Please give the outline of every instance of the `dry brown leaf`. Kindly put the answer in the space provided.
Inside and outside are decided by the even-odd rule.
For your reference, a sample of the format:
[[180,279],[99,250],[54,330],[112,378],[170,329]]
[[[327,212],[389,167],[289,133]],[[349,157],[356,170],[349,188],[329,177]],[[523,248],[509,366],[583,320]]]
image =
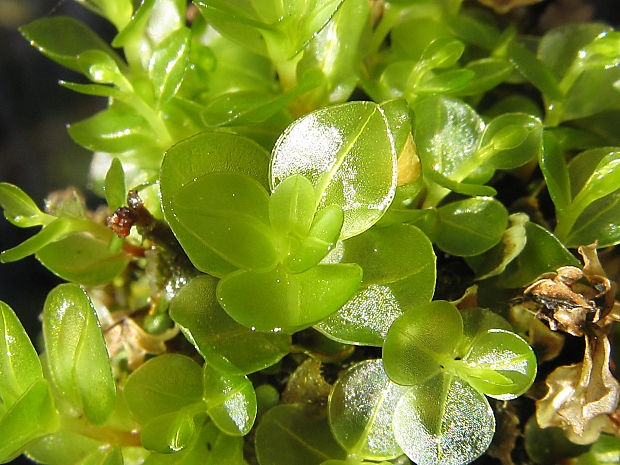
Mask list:
[[548,376],[546,382],[549,389],[547,395],[536,403],[536,415],[538,423],[542,428],[553,426],[562,427],[570,440],[579,444],[588,444],[596,441],[602,431],[612,429],[610,417],[617,409],[620,390],[620,385],[610,372],[610,343],[606,336],[600,335],[586,336],[586,346],[583,363],[559,367]]

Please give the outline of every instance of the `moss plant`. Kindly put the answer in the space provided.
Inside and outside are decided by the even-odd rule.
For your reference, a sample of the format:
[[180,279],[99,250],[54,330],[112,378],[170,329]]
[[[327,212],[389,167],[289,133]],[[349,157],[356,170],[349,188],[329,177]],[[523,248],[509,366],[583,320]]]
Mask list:
[[[75,82],[60,82],[66,89],[107,99],[107,109],[67,127],[73,140],[93,153],[90,181],[108,215],[89,211],[76,194],[47,204],[45,212],[17,186],[0,182],[0,202],[7,220],[19,227],[39,228],[29,239],[1,253],[0,261],[12,262],[34,254],[44,267],[68,282],[50,291],[42,313],[43,345],[37,353],[13,310],[0,301],[0,462],[5,463],[22,454],[44,465],[351,465],[372,464],[463,465],[471,462],[600,464],[620,462],[617,413],[619,387],[611,371],[610,344],[620,307],[615,301],[614,246],[620,242],[620,46],[620,34],[602,23],[567,24],[537,37],[522,37],[511,22],[478,4],[449,0],[195,0],[78,0],[111,22],[118,32],[109,45],[77,19],[53,15],[22,26],[21,33],[43,55],[76,72]],[[584,362],[564,367],[557,357],[564,340],[569,345],[585,339]],[[599,261],[595,247],[608,248]]]

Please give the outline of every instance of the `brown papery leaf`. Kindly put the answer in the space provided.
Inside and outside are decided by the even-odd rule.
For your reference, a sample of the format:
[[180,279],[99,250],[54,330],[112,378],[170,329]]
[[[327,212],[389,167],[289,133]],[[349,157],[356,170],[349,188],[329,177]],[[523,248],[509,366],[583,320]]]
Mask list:
[[606,336],[602,335],[586,336],[586,346],[583,363],[559,367],[548,376],[546,382],[549,389],[547,395],[536,403],[536,415],[538,423],[542,428],[553,426],[562,427],[570,441],[580,444],[588,444],[596,441],[602,431],[612,429],[611,421],[609,416],[615,412],[618,405],[620,386],[610,371],[610,343]]

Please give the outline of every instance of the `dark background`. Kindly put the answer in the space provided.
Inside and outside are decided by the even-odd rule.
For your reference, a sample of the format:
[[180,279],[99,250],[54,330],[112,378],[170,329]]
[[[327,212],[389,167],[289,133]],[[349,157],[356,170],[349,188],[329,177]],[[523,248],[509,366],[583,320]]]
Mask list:
[[[66,123],[78,121],[91,115],[105,106],[105,99],[77,94],[57,85],[58,80],[85,82],[84,78],[43,57],[22,38],[16,28],[42,16],[65,15],[77,18],[87,23],[105,39],[110,41],[115,33],[113,27],[72,0],[0,0],[0,182],[10,182],[22,188],[42,207],[44,199],[49,192],[71,185],[88,192],[87,175],[91,153],[72,142],[65,129]],[[38,318],[48,291],[62,281],[40,265],[33,256],[15,263],[0,264],[0,298],[15,310],[36,345],[40,329]],[[549,1],[512,13],[522,28],[537,33],[558,21],[595,19],[618,25],[620,21],[620,6],[617,0],[558,0]],[[0,217],[0,250],[5,250],[18,244],[34,233],[39,228],[23,229],[15,227]],[[91,195],[88,200],[95,207],[97,200]],[[30,463],[21,457],[13,463]]]

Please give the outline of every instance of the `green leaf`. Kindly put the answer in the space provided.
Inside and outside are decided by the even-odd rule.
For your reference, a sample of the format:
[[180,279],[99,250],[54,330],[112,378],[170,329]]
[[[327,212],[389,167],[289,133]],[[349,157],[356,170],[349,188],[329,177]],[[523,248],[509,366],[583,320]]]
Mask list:
[[5,218],[13,224],[20,227],[28,227],[42,225],[49,222],[54,219],[41,211],[30,197],[18,187],[9,183],[0,183],[0,205],[3,209]]
[[497,285],[503,288],[514,288],[523,287],[529,284],[543,273],[554,271],[561,266],[581,266],[580,262],[570,253],[554,235],[535,223],[527,222],[525,226],[527,239],[525,247],[516,259],[511,262],[503,273],[497,277]]
[[81,67],[82,71],[88,78],[94,82],[102,84],[115,84],[120,90],[132,91],[131,85],[120,71],[118,63],[107,53],[100,50],[87,50],[77,55],[77,64]]
[[5,303],[0,300],[0,398],[5,408],[10,408],[21,395],[34,383],[43,378],[41,366],[37,353],[14,311]]
[[73,284],[61,284],[52,290],[46,299],[43,314],[43,331],[51,375],[54,383],[66,400],[85,415],[92,423],[99,424],[104,423],[114,409],[116,398],[116,388],[105,342],[95,310],[88,295],[80,286]]
[[463,333],[463,323],[459,312],[453,304],[445,301],[433,301],[412,308],[394,321],[387,334],[383,348],[383,360],[386,373],[396,383],[404,385],[420,385],[436,375],[453,360],[458,343]]
[[221,305],[231,317],[246,327],[262,331],[272,331],[290,333],[298,331],[318,322],[339,309],[356,291],[362,279],[362,269],[354,264],[317,265],[302,273],[290,274],[279,267],[270,272],[264,273],[248,271],[238,271],[227,276],[218,283],[217,295]]
[[59,425],[59,421],[50,390],[48,382],[42,378],[32,384],[23,394],[0,418],[0,436],[2,440],[0,447],[0,462],[4,463],[9,462],[21,453],[32,441],[55,431]]
[[113,158],[110,167],[107,172],[105,179],[105,187],[104,185],[106,199],[110,211],[113,212],[122,205],[125,204],[127,195],[125,181],[125,174],[121,163],[118,158]]
[[148,124],[141,116],[134,113],[126,113],[114,108],[110,108],[79,122],[70,124],[68,128],[69,134],[75,142],[90,150],[114,153],[119,153],[135,149],[135,147],[143,145],[150,146],[157,140]]
[[384,372],[382,360],[367,360],[352,366],[341,376],[333,387],[329,397],[328,412],[330,425],[335,438],[347,451],[349,455],[370,460],[391,459],[400,456],[402,452],[396,442],[392,428],[392,418],[397,402],[408,388],[393,383]]
[[145,424],[163,415],[176,412],[193,404],[202,403],[202,396],[203,384],[201,367],[189,357],[177,354],[164,354],[149,360],[137,369],[127,378],[123,392],[130,411],[134,418],[141,424]]
[[539,153],[539,165],[545,179],[548,191],[556,209],[558,216],[561,216],[568,208],[572,201],[571,187],[570,185],[568,167],[566,161],[555,136],[547,131],[544,136],[543,141],[544,150]]
[[[543,130],[541,121],[532,115],[521,113],[507,113],[495,118],[487,125],[480,141],[478,156],[484,158],[483,162],[486,166],[490,165],[496,169],[512,169],[523,165],[538,156],[542,150],[542,140]],[[488,154],[484,153],[488,150]]]
[[158,416],[148,421],[141,427],[140,438],[141,445],[146,449],[155,451],[166,454],[176,453],[188,446],[191,442],[196,432],[196,427],[192,413],[186,409],[180,409],[180,410]]
[[114,252],[109,249],[108,241],[95,238],[91,234],[75,233],[64,238],[46,245],[36,253],[36,258],[47,268],[55,274],[68,281],[87,286],[99,285],[108,282],[121,273],[129,262],[129,257],[123,252]]
[[393,419],[393,428],[397,443],[408,457],[418,465],[463,464],[470,463],[485,452],[491,442],[495,428],[495,423],[493,413],[485,397],[459,378],[443,374],[433,378],[423,385],[411,388],[398,402]]
[[577,208],[583,209],[583,207],[593,202],[618,190],[620,185],[620,151],[611,150],[604,155],[586,181],[581,190],[577,192],[573,199],[573,205]]
[[82,68],[78,62],[77,56],[87,50],[101,50],[110,56],[120,65],[122,61],[109,46],[109,45],[83,23],[73,18],[61,16],[53,16],[39,19],[19,28],[23,36],[44,55],[56,62],[75,71],[82,72]]
[[194,265],[201,271],[220,277],[234,270],[234,266],[211,250],[204,247],[203,242],[196,238],[193,232],[178,221],[173,213],[172,205],[173,197],[183,186],[208,173],[225,171],[246,174],[259,181],[263,186],[267,187],[268,153],[256,143],[244,137],[226,133],[204,132],[183,140],[168,150],[163,159],[160,176],[162,205],[166,220]]
[[172,200],[172,214],[194,237],[197,242],[190,245],[195,248],[188,251],[189,256],[200,254],[202,249],[207,249],[236,267],[249,270],[267,271],[274,268],[277,262],[277,256],[272,232],[269,226],[269,196],[260,183],[247,175],[235,173],[210,173],[202,176],[186,184],[176,192]]
[[484,334],[489,330],[501,329],[500,330],[512,331],[513,329],[506,319],[491,310],[476,307],[472,307],[461,311],[461,315],[463,320],[463,336],[459,342],[459,345],[456,351],[457,357],[461,359],[465,357],[472,347],[473,341],[480,336]]
[[416,101],[419,95],[433,95],[453,92],[464,88],[475,76],[475,72],[469,69],[452,69],[440,73],[426,72],[410,90],[414,97],[408,97],[408,101],[411,103]]
[[148,71],[155,93],[160,105],[164,104],[176,94],[182,82],[189,60],[190,30],[186,28],[181,28],[173,32],[156,47],[153,51],[148,64]]
[[424,233],[414,226],[398,224],[387,228],[372,229],[343,243],[342,263],[358,263],[363,271],[362,288],[337,312],[318,324],[316,328],[330,338],[350,344],[381,346],[392,322],[410,307],[430,301],[434,293],[436,273],[435,266],[435,256],[431,243]]
[[67,218],[57,218],[46,225],[36,234],[20,244],[8,250],[3,251],[0,255],[0,262],[7,263],[17,261],[37,252],[47,245],[64,237],[74,231],[77,225]]
[[78,464],[94,451],[105,445],[97,440],[72,432],[60,430],[53,434],[45,436],[30,444],[25,452],[28,457],[36,462],[48,465],[57,465]]
[[299,175],[291,175],[280,183],[272,194],[269,200],[269,216],[271,227],[276,231],[282,234],[287,234],[291,233],[302,236],[307,235],[314,217],[316,202],[313,185],[303,176]]
[[271,184],[274,188],[287,177],[294,174],[302,174],[314,185],[319,208],[335,204],[341,206],[345,216],[341,237],[347,238],[360,233],[374,224],[386,210],[393,198],[396,185],[396,154],[385,119],[380,108],[372,102],[352,102],[318,110],[299,119],[286,129],[274,148],[271,166]]
[[289,352],[290,337],[283,334],[263,333],[251,330],[233,320],[220,306],[216,298],[217,279],[207,275],[202,275],[193,279],[179,291],[170,304],[170,316],[179,325],[186,336],[210,365],[223,372],[233,375],[243,375],[261,370],[275,364]]
[[[530,346],[520,337],[514,333],[500,329],[490,329],[474,338],[471,348],[467,355],[463,358],[462,362],[467,368],[460,372],[463,377],[475,389],[491,397],[503,400],[514,399],[527,391],[534,381],[537,370],[536,356]],[[482,375],[477,377],[476,370],[488,370],[501,375],[508,379],[509,385],[495,384],[492,378]],[[467,371],[473,367],[474,371]]]
[[112,1],[100,0],[76,0],[81,4],[87,8],[104,17],[114,24],[118,30],[122,30],[129,21],[133,12],[133,5],[131,0],[116,0]]
[[79,465],[123,465],[123,456],[120,447],[117,445],[112,446],[108,445],[107,447],[103,447],[94,451],[83,460]]
[[490,197],[476,197],[451,203],[437,209],[438,216],[435,229],[429,232],[431,238],[440,249],[450,254],[460,256],[475,256],[493,247],[501,240],[508,223],[508,213],[505,207],[498,201]]
[[465,49],[465,45],[460,41],[452,38],[442,37],[431,41],[423,51],[420,59],[427,68],[449,68],[455,65],[462,55]]
[[607,247],[615,245],[620,242],[620,230],[619,226],[620,210],[620,190],[594,202],[589,205],[578,218],[574,226],[566,239],[566,245],[570,247],[576,247],[586,244],[590,244],[598,240],[598,247]]
[[61,80],[57,83],[61,86],[71,90],[75,92],[80,93],[87,95],[90,95],[106,97],[114,97],[118,98],[121,94],[121,91],[115,87],[106,85],[94,84],[82,84],[65,81]]
[[333,459],[345,459],[347,454],[334,439],[325,418],[318,418],[306,415],[303,406],[294,404],[276,406],[269,410],[263,417],[257,429],[255,444],[258,461],[260,465],[319,465],[326,460]]
[[221,431],[232,436],[243,436],[250,432],[256,418],[257,410],[257,399],[252,383],[247,377],[226,375],[205,364],[204,369],[204,384],[203,399],[207,406],[208,415]]
[[508,43],[506,51],[509,58],[519,72],[539,90],[546,98],[555,100],[563,98],[563,94],[559,87],[557,79],[553,74],[549,61],[545,58],[541,59],[539,58],[525,46],[516,40],[512,40]]
[[454,92],[454,95],[461,96],[468,96],[481,94],[490,90],[506,80],[511,74],[513,70],[513,66],[505,60],[494,58],[485,58],[478,60],[472,61],[467,64],[465,69],[473,71],[475,75],[463,88]]

